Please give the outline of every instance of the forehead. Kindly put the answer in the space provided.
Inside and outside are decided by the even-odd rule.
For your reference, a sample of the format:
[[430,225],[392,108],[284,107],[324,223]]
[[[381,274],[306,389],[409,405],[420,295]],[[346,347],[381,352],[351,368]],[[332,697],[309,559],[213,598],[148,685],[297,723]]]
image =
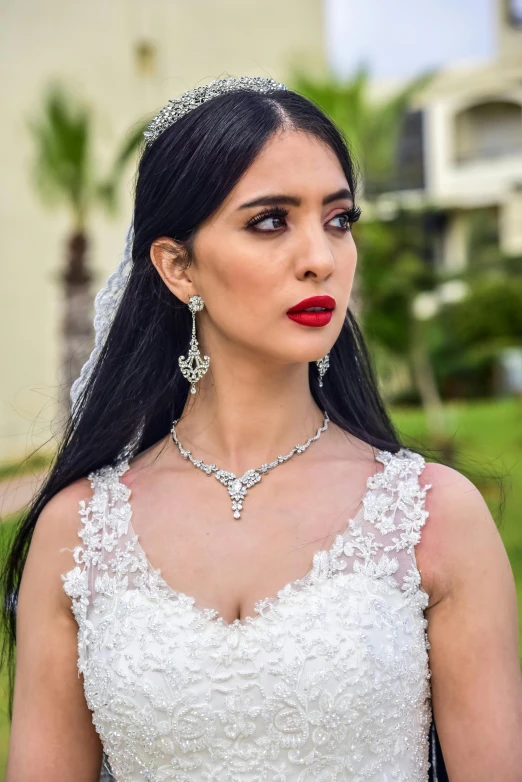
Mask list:
[[276,134],[269,139],[255,160],[236,185],[222,205],[225,210],[234,210],[242,203],[258,195],[281,193],[319,200],[328,193],[344,187],[349,187],[345,174],[335,153],[324,143],[312,135],[299,131],[284,131]]

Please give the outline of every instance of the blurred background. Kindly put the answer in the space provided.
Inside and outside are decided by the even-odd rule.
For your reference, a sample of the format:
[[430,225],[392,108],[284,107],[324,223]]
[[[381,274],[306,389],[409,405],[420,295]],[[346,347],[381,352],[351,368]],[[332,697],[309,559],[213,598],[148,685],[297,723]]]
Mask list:
[[[489,503],[509,554],[522,603],[522,0],[441,0],[426,5],[410,0],[268,0],[97,0],[83,3],[72,0],[3,0],[0,6],[0,60],[3,72],[0,165],[0,531],[3,546],[50,462],[67,405],[68,390],[92,346],[92,299],[119,261],[131,213],[137,146],[147,123],[168,100],[186,90],[224,76],[265,75],[283,82],[317,102],[347,135],[361,172],[361,220],[353,227],[360,260],[352,304],[364,330],[393,419],[406,443],[426,449],[471,477]],[[0,727],[0,779],[5,763],[9,727],[4,712]]]

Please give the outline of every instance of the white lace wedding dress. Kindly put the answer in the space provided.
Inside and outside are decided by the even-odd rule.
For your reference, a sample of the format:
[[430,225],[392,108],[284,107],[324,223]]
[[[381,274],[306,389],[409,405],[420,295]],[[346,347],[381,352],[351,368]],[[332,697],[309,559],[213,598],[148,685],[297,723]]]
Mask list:
[[315,552],[311,569],[302,579],[288,584],[276,596],[257,602],[255,616],[228,623],[214,610],[198,606],[192,597],[170,587],[150,564],[131,525],[130,491],[120,479],[129,467],[126,461],[90,473],[93,497],[80,503],[80,544],[74,550],[75,567],[62,576],[78,626],[78,668],[82,675],[86,699],[117,782],[155,781],[265,782],[427,782],[431,696],[425,609],[430,597],[421,587],[414,549],[428,514],[424,507],[426,489],[418,482],[425,463],[420,455],[404,448],[395,455],[379,450],[375,459],[383,465],[369,480],[361,508],[329,549]]

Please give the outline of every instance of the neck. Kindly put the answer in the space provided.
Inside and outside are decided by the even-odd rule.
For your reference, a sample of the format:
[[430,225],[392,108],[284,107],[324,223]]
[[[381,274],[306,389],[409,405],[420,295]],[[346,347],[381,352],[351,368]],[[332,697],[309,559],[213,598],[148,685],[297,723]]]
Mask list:
[[[287,453],[298,444],[303,444],[315,434],[324,421],[324,413],[316,404],[309,389],[308,364],[302,363],[278,368],[260,368],[259,364],[248,367],[235,365],[231,371],[215,368],[213,374],[206,373],[195,396],[190,394],[182,415],[176,426],[176,434],[182,446],[191,451],[194,458],[213,463],[219,467],[241,475],[247,469],[257,467]],[[321,434],[321,440],[327,435],[327,431]]]

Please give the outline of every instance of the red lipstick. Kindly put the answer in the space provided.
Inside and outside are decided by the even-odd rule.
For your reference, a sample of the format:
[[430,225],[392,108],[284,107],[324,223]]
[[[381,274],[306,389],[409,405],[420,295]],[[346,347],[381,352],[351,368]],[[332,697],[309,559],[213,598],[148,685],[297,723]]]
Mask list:
[[[288,310],[287,314],[289,318],[302,325],[316,327],[328,325],[332,317],[332,312],[336,305],[335,299],[327,295],[320,295],[307,298],[297,304]],[[308,308],[323,308],[318,310],[314,309],[310,312]]]

